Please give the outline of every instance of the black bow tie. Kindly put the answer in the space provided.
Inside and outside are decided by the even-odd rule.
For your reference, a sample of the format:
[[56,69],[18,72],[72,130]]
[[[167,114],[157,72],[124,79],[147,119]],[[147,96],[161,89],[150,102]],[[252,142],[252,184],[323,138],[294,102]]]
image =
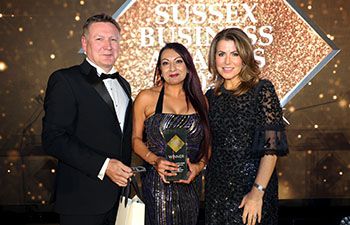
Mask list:
[[112,79],[116,79],[119,75],[117,71],[116,73],[110,74],[106,74],[102,73],[100,76],[100,79],[104,80],[105,79],[110,79],[108,78]]

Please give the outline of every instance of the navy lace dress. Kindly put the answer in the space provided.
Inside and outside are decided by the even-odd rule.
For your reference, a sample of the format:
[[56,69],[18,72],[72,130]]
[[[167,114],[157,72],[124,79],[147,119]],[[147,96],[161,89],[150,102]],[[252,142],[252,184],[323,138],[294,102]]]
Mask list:
[[[149,164],[146,164],[147,171],[141,176],[143,195],[146,206],[146,213],[148,213],[150,225],[196,225],[199,211],[199,204],[200,182],[198,176],[191,184],[185,184],[173,183],[167,184],[163,182],[154,167]],[[159,156],[166,157],[164,156],[166,144],[162,134],[165,129],[170,128],[185,128],[188,132],[187,141],[188,156],[191,162],[195,162],[198,157],[200,146],[203,136],[203,131],[201,125],[199,124],[200,118],[198,114],[182,115],[162,113],[162,107],[164,91],[162,89],[157,105],[155,114],[145,120],[144,127],[145,127],[144,140],[149,150]]]
[[[207,225],[234,225],[243,224],[242,219],[243,209],[238,208],[242,199],[252,188],[259,166],[260,158],[266,154],[275,154],[279,156],[286,155],[288,152],[287,142],[285,133],[281,107],[273,86],[271,82],[266,80],[261,80],[256,87],[244,94],[236,97],[222,86],[221,89],[221,95],[216,96],[211,89],[206,94],[209,101],[209,120],[213,138],[212,145],[212,154],[211,159],[207,167],[206,181],[205,206],[205,221]],[[278,219],[278,183],[276,171],[274,171],[264,194],[261,225],[277,225]]]

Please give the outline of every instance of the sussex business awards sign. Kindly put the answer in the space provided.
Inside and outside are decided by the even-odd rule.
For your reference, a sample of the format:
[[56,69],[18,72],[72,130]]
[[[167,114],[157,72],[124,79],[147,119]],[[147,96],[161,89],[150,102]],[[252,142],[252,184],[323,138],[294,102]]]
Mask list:
[[[183,5],[177,4],[158,4],[154,9],[154,23],[156,27],[152,26],[140,27],[140,47],[154,47],[158,45],[164,46],[166,42],[180,42],[187,46],[194,46],[195,51],[193,56],[195,61],[199,66],[199,70],[206,70],[207,68],[205,51],[210,45],[212,39],[216,33],[227,26],[222,26],[229,23],[231,28],[236,24],[255,24],[245,26],[242,28],[252,40],[253,44],[257,46],[255,50],[255,57],[260,63],[261,68],[265,65],[264,50],[264,46],[272,45],[273,39],[272,31],[273,29],[271,25],[265,25],[257,26],[258,19],[255,14],[255,10],[258,4],[256,3],[251,4],[245,3],[241,4],[237,3],[228,3],[200,4],[194,4],[184,3]],[[152,69],[158,56],[158,52],[154,52],[150,61],[148,68]]]
[[270,0],[255,0],[193,1],[189,0],[183,1],[139,0],[141,1],[127,1],[113,16],[121,24],[122,30],[121,54],[117,66],[120,71],[131,83],[134,97],[142,89],[151,87],[155,65],[159,50],[168,42],[179,42],[188,47],[194,59],[204,90],[210,85],[211,74],[208,72],[207,57],[210,44],[216,33],[225,28],[232,27],[238,27],[244,30],[251,39],[254,46],[255,57],[263,71],[262,76],[272,80],[283,105],[291,98],[338,52],[333,43],[305,17],[292,1]]

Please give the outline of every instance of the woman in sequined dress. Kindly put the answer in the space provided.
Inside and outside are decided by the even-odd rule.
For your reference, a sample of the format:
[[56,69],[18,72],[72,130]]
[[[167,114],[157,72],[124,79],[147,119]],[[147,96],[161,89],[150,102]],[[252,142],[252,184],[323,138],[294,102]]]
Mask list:
[[[145,162],[147,171],[142,176],[142,188],[146,206],[146,212],[149,217],[151,225],[196,225],[199,209],[200,179],[198,175],[208,160],[210,137],[208,123],[206,99],[201,89],[200,81],[190,54],[184,46],[178,43],[168,43],[161,49],[156,66],[155,73],[155,87],[140,92],[136,98],[134,104],[133,149]],[[169,182],[164,178],[168,176],[174,176],[178,168],[175,163],[165,160],[165,153],[166,143],[162,134],[167,128],[184,128],[188,134],[187,138],[188,166],[189,170],[188,179],[175,182]]]
[[244,224],[253,225],[257,223],[267,225],[277,225],[278,213],[278,182],[275,167],[278,156],[286,155],[288,151],[287,143],[280,104],[273,85],[270,81],[259,79],[260,70],[257,62],[254,58],[253,48],[250,39],[243,31],[237,28],[229,28],[218,33],[211,43],[209,55],[209,68],[215,82],[214,88],[207,91],[206,95],[209,102],[209,122],[212,134],[212,149],[211,158],[207,167],[206,186],[205,219],[206,225],[233,225]]

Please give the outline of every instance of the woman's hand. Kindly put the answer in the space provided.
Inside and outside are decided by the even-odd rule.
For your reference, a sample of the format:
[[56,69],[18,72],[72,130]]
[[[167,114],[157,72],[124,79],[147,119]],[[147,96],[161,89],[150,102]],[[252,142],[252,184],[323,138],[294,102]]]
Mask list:
[[264,193],[257,190],[253,188],[248,194],[244,196],[239,207],[240,208],[244,207],[242,218],[244,224],[251,225],[255,225],[257,221],[259,224],[261,221],[262,210],[263,200],[263,195]]
[[157,157],[157,158],[155,161],[154,166],[159,175],[165,184],[166,183],[171,183],[165,179],[165,176],[176,176],[176,172],[178,171],[178,165],[175,163],[169,161],[161,157]]
[[187,179],[185,180],[180,180],[176,182],[180,183],[184,183],[188,184],[192,182],[199,173],[200,173],[204,166],[201,161],[198,163],[191,163],[189,159],[187,157],[187,163],[189,170],[189,174]]

